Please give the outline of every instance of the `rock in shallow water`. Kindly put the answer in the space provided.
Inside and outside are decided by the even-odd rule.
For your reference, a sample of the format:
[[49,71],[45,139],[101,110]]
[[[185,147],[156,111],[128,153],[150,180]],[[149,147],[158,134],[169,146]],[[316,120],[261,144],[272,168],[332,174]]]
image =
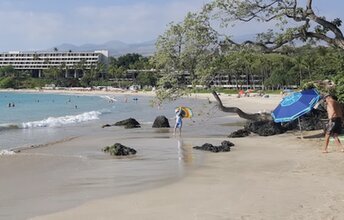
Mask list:
[[126,129],[133,128],[139,128],[141,127],[138,121],[133,118],[128,118],[130,119],[123,120],[115,123],[114,126],[125,126]]
[[124,156],[135,155],[137,153],[135,149],[127,147],[119,143],[115,143],[114,145],[110,146],[108,146],[102,149],[105,152],[110,153],[110,155],[115,156]]
[[228,141],[223,141],[220,146],[213,146],[212,144],[206,143],[201,146],[197,146],[193,147],[194,149],[208,151],[216,153],[221,152],[228,152],[230,151],[232,146],[234,146],[234,144],[232,142]]
[[152,126],[154,128],[170,128],[170,125],[168,119],[164,116],[160,116],[156,117],[156,118]]
[[106,124],[101,126],[103,127],[101,128],[110,127],[112,126],[110,124]]

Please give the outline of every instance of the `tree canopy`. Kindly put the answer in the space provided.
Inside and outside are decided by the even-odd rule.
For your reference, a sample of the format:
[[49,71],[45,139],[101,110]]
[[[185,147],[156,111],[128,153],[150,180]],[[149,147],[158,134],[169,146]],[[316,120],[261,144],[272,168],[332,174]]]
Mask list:
[[[296,85],[300,86],[303,82],[328,78],[339,79],[337,75],[342,75],[344,71],[343,59],[344,47],[344,37],[340,28],[342,22],[339,17],[330,20],[323,16],[317,14],[313,9],[313,1],[287,0],[213,0],[196,13],[188,13],[182,22],[170,24],[167,29],[158,39],[156,44],[157,50],[153,59],[155,65],[162,75],[158,83],[160,87],[158,94],[161,98],[181,96],[187,85],[203,85],[207,87],[211,86],[215,79],[222,75],[227,75],[229,79],[235,79],[239,87],[239,78],[245,74],[248,82],[256,83],[255,76],[262,79],[263,88],[281,88],[288,85]],[[243,22],[272,22],[275,27],[257,35],[255,40],[247,40],[241,43],[235,42],[230,34],[231,27]],[[329,47],[324,46],[325,42]]]
[[274,30],[271,29],[264,33],[258,34],[256,41],[252,41],[248,40],[242,43],[234,42],[230,37],[226,37],[225,43],[236,45],[251,45],[259,47],[265,52],[274,51],[282,46],[295,40],[302,40],[303,42],[318,41],[326,42],[329,45],[338,47],[344,50],[344,38],[341,28],[342,20],[339,18],[334,18],[330,20],[323,16],[317,14],[313,9],[313,0],[307,0],[305,6],[301,5],[306,1],[296,0],[215,0],[205,6],[202,13],[206,13],[214,19],[221,22],[222,27],[227,27],[234,24],[238,21],[247,22],[251,22],[255,21],[260,22],[274,22],[276,27]]

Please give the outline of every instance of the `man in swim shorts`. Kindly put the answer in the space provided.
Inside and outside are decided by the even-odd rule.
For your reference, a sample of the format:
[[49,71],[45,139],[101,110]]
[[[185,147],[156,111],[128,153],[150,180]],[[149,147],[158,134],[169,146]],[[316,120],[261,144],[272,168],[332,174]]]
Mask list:
[[328,116],[329,121],[326,127],[325,134],[325,143],[323,151],[323,153],[328,153],[328,147],[329,141],[331,136],[333,136],[338,149],[340,148],[343,153],[344,151],[343,145],[342,145],[338,136],[341,132],[341,128],[342,120],[343,113],[340,105],[332,96],[328,95],[327,94],[324,98],[324,103],[325,101],[326,105]]

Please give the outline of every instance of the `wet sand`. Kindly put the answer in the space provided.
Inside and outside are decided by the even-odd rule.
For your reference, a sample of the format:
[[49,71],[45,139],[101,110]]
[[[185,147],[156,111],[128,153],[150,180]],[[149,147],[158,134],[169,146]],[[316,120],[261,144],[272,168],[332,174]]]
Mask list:
[[[122,137],[110,136],[107,132],[101,136],[73,140],[47,147],[34,149],[12,156],[0,158],[0,173],[7,178],[1,179],[1,185],[10,191],[1,196],[2,207],[9,212],[14,211],[5,208],[11,205],[11,199],[26,193],[37,194],[36,200],[26,204],[23,210],[17,210],[16,219],[31,217],[33,213],[40,213],[34,219],[184,219],[245,219],[344,219],[344,191],[342,185],[344,178],[344,154],[335,151],[331,144],[330,154],[321,154],[321,138],[320,131],[303,134],[307,138],[300,140],[298,132],[269,137],[259,137],[254,135],[241,139],[231,139],[235,146],[231,152],[217,154],[193,150],[192,146],[208,143],[218,144],[228,136],[228,122],[233,123],[243,121],[236,116],[229,114],[223,114],[214,119],[196,124],[195,132],[185,131],[182,138],[172,137],[171,133],[157,132],[147,129]],[[277,105],[281,97],[275,96],[268,99],[257,97],[242,98],[238,99],[233,96],[221,96],[226,106],[233,103],[247,112],[270,111]],[[114,140],[130,146],[137,146],[140,156],[136,158],[127,158],[123,161],[106,158],[96,146],[112,144]],[[137,168],[132,177],[134,182],[141,178],[147,183],[141,189],[138,185],[126,190],[130,182],[123,182],[117,190],[112,188],[116,182],[115,175],[125,174],[120,166],[122,162]],[[156,153],[152,165],[145,167],[140,166],[140,161],[150,159],[151,155],[144,155],[145,147]],[[203,135],[215,124],[223,124],[223,135]],[[55,204],[45,194],[39,195],[41,190],[59,198]],[[168,170],[180,170],[170,175],[163,176]],[[197,95],[197,98],[209,98],[214,101],[210,95]],[[162,177],[150,185],[150,181],[158,176]],[[54,186],[56,182],[61,183],[60,178],[64,178],[62,185]],[[52,186],[46,190],[42,185]],[[0,218],[5,215],[1,211]],[[30,181],[30,187],[25,187]],[[46,173],[46,177],[39,174]]]
[[[299,140],[292,134],[286,134],[267,138],[261,137],[251,137],[235,140],[236,146],[231,153],[213,154],[207,155],[206,164],[181,180],[172,184],[144,191],[88,202],[76,208],[46,216],[38,217],[33,219],[154,219],[260,219],[343,219],[344,197],[344,191],[342,185],[344,178],[343,168],[344,164],[343,154],[334,152],[326,155],[320,153],[319,144],[316,140],[311,141]],[[216,142],[208,139],[207,141]]]
[[[202,164],[203,156],[197,152],[193,153],[190,141],[177,138],[166,138],[164,133],[156,134],[154,138],[146,137],[144,133],[135,133],[124,137],[98,136],[77,138],[64,142],[25,149],[14,155],[2,156],[0,160],[1,187],[0,204],[0,219],[26,219],[41,214],[45,214],[58,211],[77,206],[90,200],[139,191],[157,187],[177,181],[189,172]],[[135,148],[138,152],[136,156],[120,158],[116,159],[102,152],[101,148],[117,142]]]

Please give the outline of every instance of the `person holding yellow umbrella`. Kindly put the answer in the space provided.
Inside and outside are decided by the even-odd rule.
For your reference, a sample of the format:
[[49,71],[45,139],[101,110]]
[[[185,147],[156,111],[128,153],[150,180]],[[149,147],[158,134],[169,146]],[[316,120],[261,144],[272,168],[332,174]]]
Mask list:
[[193,114],[191,109],[187,107],[177,107],[175,110],[176,115],[175,118],[176,120],[175,123],[173,136],[174,135],[176,134],[177,127],[179,130],[179,135],[181,136],[182,125],[183,123],[182,119],[185,118],[191,118]]

